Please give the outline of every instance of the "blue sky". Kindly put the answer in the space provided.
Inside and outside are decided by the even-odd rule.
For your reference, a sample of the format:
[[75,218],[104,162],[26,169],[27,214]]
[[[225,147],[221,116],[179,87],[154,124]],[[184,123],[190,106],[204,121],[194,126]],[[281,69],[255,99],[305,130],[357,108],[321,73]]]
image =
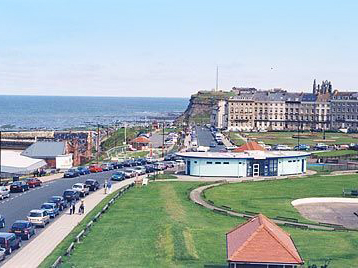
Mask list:
[[200,89],[211,89],[215,87],[216,64],[220,66],[219,88],[228,89],[234,86],[250,86],[264,89],[278,87],[294,91],[309,91],[314,78],[332,80],[333,87],[344,91],[357,89],[358,63],[357,43],[358,39],[358,1],[284,0],[259,1],[223,0],[157,1],[63,0],[0,0],[0,94],[67,95],[142,96],[186,97]]

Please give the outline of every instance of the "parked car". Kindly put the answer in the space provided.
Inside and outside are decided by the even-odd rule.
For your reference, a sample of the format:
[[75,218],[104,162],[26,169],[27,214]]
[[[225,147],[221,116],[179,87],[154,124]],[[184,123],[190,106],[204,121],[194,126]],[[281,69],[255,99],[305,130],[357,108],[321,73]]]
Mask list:
[[21,239],[24,239],[29,240],[31,236],[35,235],[35,227],[30,221],[22,220],[18,220],[16,221],[15,221],[10,229],[10,232],[15,234],[17,236],[21,237]]
[[216,147],[216,141],[215,143],[214,141],[210,143],[210,147],[212,148]]
[[136,165],[134,160],[126,160],[123,162],[124,166],[125,167],[131,167]]
[[29,190],[29,185],[24,181],[17,181],[13,182],[10,186],[10,192],[23,192]]
[[68,170],[64,172],[64,176],[62,177],[67,178],[71,178],[79,176],[79,171],[78,173],[77,169],[68,169]]
[[4,228],[5,226],[5,220],[4,216],[0,215],[0,228]]
[[317,143],[314,147],[315,150],[327,150],[329,146],[323,143]]
[[10,197],[10,190],[6,188],[8,187],[5,186],[0,186],[0,197],[2,201],[4,198]]
[[124,169],[125,177],[127,178],[131,178],[136,176],[136,171],[135,171],[132,169],[126,169],[125,171]]
[[47,212],[50,217],[51,218],[55,218],[58,214],[59,216],[59,207],[55,204],[57,203],[46,203],[42,204],[42,205],[40,209],[47,211]]
[[155,171],[154,166],[153,164],[148,164],[144,166],[146,170],[146,173],[150,173]]
[[80,199],[80,195],[79,191],[77,191],[73,189],[68,189],[64,191],[63,196],[65,200],[66,198],[67,202],[76,201]]
[[114,168],[112,169],[116,169],[120,168],[120,163],[118,162],[110,162],[109,164]]
[[49,198],[48,202],[51,203],[55,203],[58,207],[60,211],[61,211],[66,208],[68,207],[68,203],[66,199],[65,199],[61,196],[51,196],[53,197]]
[[101,167],[103,171],[108,171],[114,168],[108,163],[102,163],[100,167]]
[[99,189],[100,187],[100,185],[98,181],[93,179],[87,179],[85,182],[85,183],[88,187],[90,191],[95,191]]
[[142,166],[136,166],[138,167],[134,167],[133,170],[137,172],[138,175],[144,175],[146,173],[146,169]]
[[27,218],[28,218],[28,222],[29,220],[33,225],[38,226],[45,227],[50,221],[50,216],[49,216],[47,211],[46,210],[38,209],[34,209],[36,210],[31,210]]
[[42,185],[42,181],[37,178],[28,178],[24,179],[29,186],[30,188],[34,188]]
[[126,177],[126,176],[125,172],[121,171],[120,171],[118,172],[117,172],[111,176],[111,180],[116,181],[121,181],[125,179]]
[[294,150],[300,150],[305,151],[310,150],[310,146],[306,144],[298,144],[300,145],[296,145],[294,148]]
[[89,169],[88,168],[83,166],[79,166],[78,168],[77,166],[77,171],[80,175],[84,175],[89,174],[91,173]]
[[17,249],[21,247],[21,238],[12,233],[7,233],[3,232],[1,233],[0,234],[0,247],[5,249],[6,253],[7,254],[11,254],[13,250]]
[[165,164],[161,162],[156,162],[158,163],[154,163],[154,169],[158,171],[159,169],[159,171],[162,170],[166,169],[166,165]]
[[81,197],[83,197],[89,194],[89,186],[83,183],[77,183],[73,185],[72,188],[73,189],[79,192]]
[[5,260],[6,256],[6,249],[5,249],[1,247],[0,248],[0,260],[3,261]]
[[273,149],[276,150],[281,151],[288,150],[292,150],[292,148],[286,145],[278,144],[277,144],[273,146]]
[[90,165],[89,169],[91,173],[95,173],[102,172],[103,170],[100,166],[96,165]]

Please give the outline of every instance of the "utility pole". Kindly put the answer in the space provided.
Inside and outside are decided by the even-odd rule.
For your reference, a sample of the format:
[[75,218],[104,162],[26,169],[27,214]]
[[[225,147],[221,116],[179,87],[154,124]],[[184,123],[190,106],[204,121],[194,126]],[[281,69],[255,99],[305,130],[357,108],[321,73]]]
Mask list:
[[99,162],[99,158],[98,160],[99,156],[99,149],[100,139],[99,124],[97,124],[97,144],[96,157],[96,161],[98,165]]
[[297,130],[298,134],[298,148],[299,150],[300,140],[300,134],[299,130],[300,126],[300,122],[298,119],[298,126]]
[[218,66],[217,64],[216,73],[216,90],[214,91],[218,91],[218,79],[219,73]]
[[165,121],[163,121],[163,133],[162,137],[163,135],[162,140],[162,157],[164,157],[164,150],[165,136]]

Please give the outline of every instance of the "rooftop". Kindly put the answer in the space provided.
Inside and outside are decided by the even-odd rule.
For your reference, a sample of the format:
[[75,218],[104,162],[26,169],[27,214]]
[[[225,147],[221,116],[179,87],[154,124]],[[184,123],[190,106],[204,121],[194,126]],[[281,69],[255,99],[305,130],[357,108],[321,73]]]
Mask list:
[[65,142],[54,142],[38,141],[40,142],[36,142],[30,146],[24,151],[23,151],[21,155],[30,157],[35,158],[45,159],[48,158],[54,158],[57,156],[66,154],[65,153]]
[[263,215],[259,213],[259,215],[250,220],[245,223],[238,226],[226,234],[227,248],[227,260],[235,262],[268,263],[302,264],[303,264],[303,260],[299,254],[289,234],[284,231],[274,223]]

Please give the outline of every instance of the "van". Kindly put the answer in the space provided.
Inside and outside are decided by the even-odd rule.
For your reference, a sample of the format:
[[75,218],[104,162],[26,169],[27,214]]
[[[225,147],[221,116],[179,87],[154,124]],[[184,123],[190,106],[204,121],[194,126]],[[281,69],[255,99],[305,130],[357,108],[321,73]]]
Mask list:
[[0,233],[0,247],[5,249],[6,253],[7,254],[11,254],[13,250],[17,249],[21,247],[21,238],[16,236],[14,233],[7,233],[3,232],[5,233]]

